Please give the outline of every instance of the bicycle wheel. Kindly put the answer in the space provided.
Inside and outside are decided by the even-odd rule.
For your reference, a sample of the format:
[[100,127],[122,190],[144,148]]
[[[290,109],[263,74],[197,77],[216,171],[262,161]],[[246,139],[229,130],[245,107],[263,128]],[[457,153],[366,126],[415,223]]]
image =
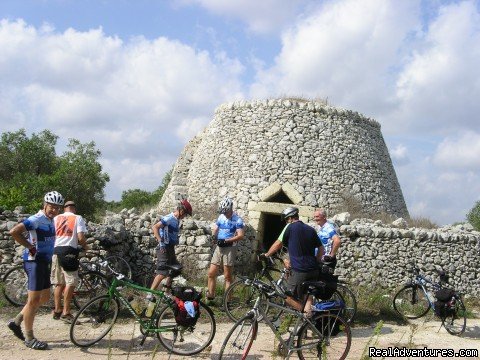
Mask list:
[[350,327],[346,321],[340,316],[329,313],[324,313],[315,317],[309,322],[305,322],[298,331],[297,347],[299,348],[298,355],[301,360],[308,359],[345,359],[350,349],[351,343],[351,334]]
[[[129,279],[133,278],[132,277],[132,271],[130,266],[128,262],[123,258],[119,256],[113,255],[109,256],[108,255],[105,259],[113,270],[123,275]],[[113,275],[108,267],[107,268],[107,276]]]
[[263,295],[254,287],[245,283],[244,280],[240,279],[232,283],[226,291],[225,291],[223,299],[223,306],[225,311],[227,315],[231,320],[235,322],[247,314],[252,308],[259,295]]
[[431,305],[425,293],[422,288],[417,285],[407,285],[398,291],[393,300],[393,306],[395,311],[401,316],[408,319],[416,319],[421,317],[425,315],[430,309]]
[[234,360],[240,359],[245,360],[257,335],[258,327],[258,323],[254,318],[253,314],[247,314],[236,322],[229,332],[222,345],[219,356],[219,359]]
[[89,300],[102,294],[104,294],[108,291],[109,283],[106,277],[101,273],[94,271],[89,271],[85,272],[79,272],[79,276],[80,280],[77,286],[74,291],[73,300],[75,306],[79,309],[86,304]]
[[464,304],[460,297],[456,298],[454,307],[444,320],[444,325],[448,333],[455,335],[460,335],[465,331],[466,327],[466,309]]
[[112,298],[108,295],[101,295],[89,301],[76,315],[70,327],[70,338],[73,344],[80,347],[85,347],[93,345],[102,339],[112,328],[116,321],[119,311],[119,303],[116,298]]
[[3,278],[3,286],[2,290],[5,297],[7,301],[16,306],[23,306],[27,303],[28,293],[27,286],[28,280],[26,272],[25,272],[22,264],[11,269],[6,272]]
[[216,325],[213,313],[208,306],[200,301],[200,315],[195,325],[187,327],[177,325],[173,308],[169,306],[165,306],[160,312],[156,326],[162,332],[157,332],[157,336],[160,342],[167,350],[179,355],[191,355],[199,353],[207,347],[212,341],[215,335],[216,329]]
[[352,322],[357,311],[357,303],[356,298],[354,294],[348,287],[343,284],[337,284],[337,288],[332,297],[333,300],[339,300],[343,302],[345,306],[342,313],[342,317],[349,323]]

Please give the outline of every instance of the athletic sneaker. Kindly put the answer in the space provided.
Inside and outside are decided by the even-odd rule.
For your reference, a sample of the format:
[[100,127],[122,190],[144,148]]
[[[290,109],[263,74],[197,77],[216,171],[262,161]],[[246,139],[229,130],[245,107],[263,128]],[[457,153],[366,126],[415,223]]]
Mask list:
[[48,345],[46,342],[40,341],[34,338],[30,340],[31,341],[25,340],[25,345],[29,348],[36,350],[44,350],[48,349]]
[[7,324],[8,328],[13,332],[16,337],[23,341],[25,340],[24,334],[23,333],[21,327],[14,322],[14,320],[10,320]]

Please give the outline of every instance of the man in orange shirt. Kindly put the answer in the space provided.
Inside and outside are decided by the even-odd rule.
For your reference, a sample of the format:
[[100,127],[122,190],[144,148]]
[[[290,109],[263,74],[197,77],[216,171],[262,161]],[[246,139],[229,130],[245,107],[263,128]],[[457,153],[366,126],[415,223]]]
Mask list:
[[[78,244],[86,250],[86,225],[84,220],[80,215],[76,215],[76,204],[72,201],[67,201],[64,206],[64,213],[59,215],[54,218],[56,238],[55,241],[54,254],[52,258],[51,283],[56,285],[54,294],[55,306],[52,317],[56,320],[61,319],[67,322],[71,322],[73,318],[70,305],[74,290],[79,281],[78,272],[78,253],[79,255]],[[64,297],[63,312],[61,302],[62,292]]]

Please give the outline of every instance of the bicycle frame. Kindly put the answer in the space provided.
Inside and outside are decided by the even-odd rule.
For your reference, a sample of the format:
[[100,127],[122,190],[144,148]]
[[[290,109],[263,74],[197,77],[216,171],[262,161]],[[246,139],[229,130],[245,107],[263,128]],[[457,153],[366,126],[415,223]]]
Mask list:
[[[175,327],[175,325],[169,326],[163,326],[160,328],[155,328],[155,321],[157,318],[158,311],[162,305],[166,305],[170,306],[169,302],[167,301],[168,297],[163,291],[150,289],[136,284],[128,280],[126,280],[116,277],[115,276],[108,290],[108,294],[110,299],[116,298],[126,307],[135,320],[139,322],[141,328],[147,333],[153,332],[158,333],[170,331]],[[125,287],[158,296],[159,300],[156,303],[152,316],[146,320],[136,313],[129,301],[117,289]]]
[[[293,345],[298,331],[303,324],[307,322],[312,326],[312,330],[320,337],[323,335],[316,327],[314,323],[310,320],[315,320],[315,315],[310,319],[304,317],[303,312],[272,302],[267,296],[266,302],[267,308],[271,307],[279,309],[283,313],[287,313],[293,315],[296,319],[294,327],[289,336],[288,340],[284,340],[276,325],[268,319],[267,315],[261,306],[260,307],[261,296],[258,296],[254,305],[254,308],[249,312],[253,313],[254,320],[258,322],[263,321],[267,324],[285,349],[287,349],[288,353],[286,358],[288,359],[292,353],[305,349],[313,348],[318,345],[314,343],[307,345],[303,345],[302,347],[298,348]],[[254,281],[252,285],[258,288],[263,293],[262,284],[257,280],[256,285]],[[319,314],[329,312],[327,311],[319,313]]]
[[421,288],[425,295],[432,309],[435,310],[435,306],[427,289],[427,285],[433,288],[433,290],[438,290],[442,287],[437,283],[416,272],[414,279],[410,282],[413,285],[415,285]]

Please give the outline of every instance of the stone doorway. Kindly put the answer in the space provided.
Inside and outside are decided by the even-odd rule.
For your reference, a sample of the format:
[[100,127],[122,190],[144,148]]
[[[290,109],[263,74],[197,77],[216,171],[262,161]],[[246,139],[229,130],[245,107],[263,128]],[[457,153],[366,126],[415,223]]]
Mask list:
[[263,251],[268,249],[278,237],[283,229],[285,223],[281,221],[281,213],[286,207],[293,206],[299,208],[299,214],[302,221],[307,222],[312,218],[314,209],[313,207],[299,205],[303,202],[303,197],[291,184],[285,183],[281,185],[275,182],[260,192],[259,194],[260,201],[250,201],[248,205],[248,213],[249,223],[255,232],[256,243],[254,248]]

